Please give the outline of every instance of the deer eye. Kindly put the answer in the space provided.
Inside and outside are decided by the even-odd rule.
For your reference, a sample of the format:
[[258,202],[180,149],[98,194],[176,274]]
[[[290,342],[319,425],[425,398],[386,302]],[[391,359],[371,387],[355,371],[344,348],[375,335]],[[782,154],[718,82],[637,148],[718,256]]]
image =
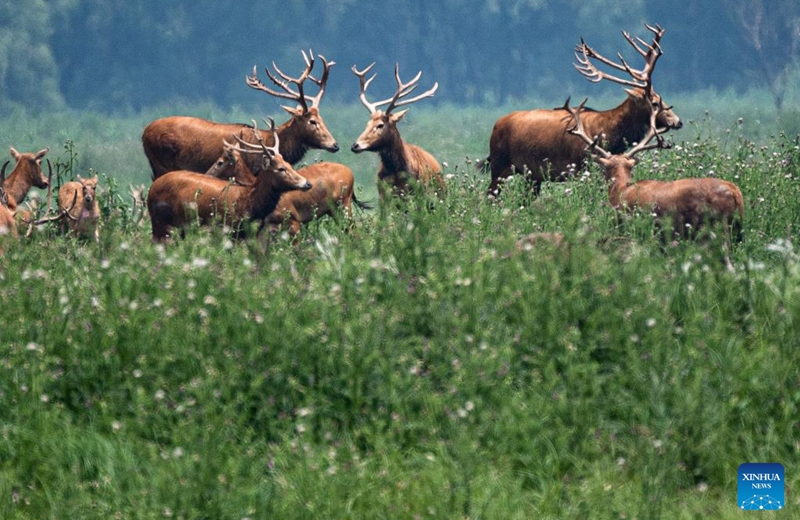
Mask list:
[[310,121],[309,119],[309,124],[313,126],[318,126],[318,124],[317,120],[313,119],[311,119]]

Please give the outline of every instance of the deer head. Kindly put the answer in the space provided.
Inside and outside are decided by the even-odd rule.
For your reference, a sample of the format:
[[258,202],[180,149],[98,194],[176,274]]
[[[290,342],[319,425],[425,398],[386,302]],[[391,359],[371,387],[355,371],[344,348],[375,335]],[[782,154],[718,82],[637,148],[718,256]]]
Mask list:
[[[389,98],[376,102],[368,102],[366,95],[366,91],[376,74],[366,79],[366,75],[375,64],[374,62],[360,72],[354,65],[351,70],[359,78],[360,86],[360,99],[371,115],[364,131],[351,147],[352,152],[359,153],[364,151],[381,149],[388,137],[397,135],[396,124],[402,120],[408,109],[393,114],[393,110],[401,106],[408,105],[425,98],[433,96],[438,88],[438,83],[434,83],[433,87],[423,93],[411,98],[407,98],[419,85],[422,72],[418,72],[416,76],[406,83],[401,80],[399,73],[399,63],[395,67],[395,77],[397,84],[396,92]],[[379,109],[381,105],[386,105],[385,111]]]
[[[622,31],[623,36],[639,55],[644,58],[645,63],[642,69],[633,69],[619,53],[619,63],[605,57],[589,46],[582,39],[575,49],[575,55],[578,63],[574,64],[577,70],[590,81],[595,83],[606,80],[626,86],[629,97],[643,106],[655,103],[663,104],[663,99],[653,90],[652,77],[657,61],[663,53],[660,41],[666,31],[657,25],[654,27],[646,24],[646,28],[654,34],[653,40],[649,44],[639,37],[632,37],[628,32]],[[659,112],[657,122],[659,128],[663,127],[678,129],[682,127],[682,123],[679,117],[669,107]],[[591,60],[595,60],[615,70],[626,73],[631,79],[626,79],[603,72],[595,66]]]
[[[251,88],[265,92],[275,97],[297,102],[297,107],[282,106],[292,117],[292,124],[297,124],[304,136],[304,140],[328,151],[335,152],[339,149],[337,142],[325,125],[319,113],[319,104],[325,92],[330,70],[335,62],[328,62],[321,54],[319,58],[323,64],[323,71],[319,80],[310,74],[316,61],[312,50],[307,53],[302,51],[303,58],[306,65],[305,69],[298,77],[294,78],[281,71],[273,60],[272,65],[274,73],[265,67],[265,71],[270,80],[282,90],[272,89],[261,82],[257,76],[257,66],[253,67],[253,76],[246,76],[246,82]],[[311,80],[319,89],[316,96],[310,96],[304,93],[304,85],[307,80]]]

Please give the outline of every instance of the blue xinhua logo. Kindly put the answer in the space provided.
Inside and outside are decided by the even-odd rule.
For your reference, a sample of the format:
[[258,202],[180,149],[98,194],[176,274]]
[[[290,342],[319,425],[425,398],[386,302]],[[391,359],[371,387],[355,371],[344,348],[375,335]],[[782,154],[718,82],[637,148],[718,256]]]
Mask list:
[[741,510],[782,510],[785,506],[784,475],[784,467],[778,463],[742,463],[738,469],[738,505]]

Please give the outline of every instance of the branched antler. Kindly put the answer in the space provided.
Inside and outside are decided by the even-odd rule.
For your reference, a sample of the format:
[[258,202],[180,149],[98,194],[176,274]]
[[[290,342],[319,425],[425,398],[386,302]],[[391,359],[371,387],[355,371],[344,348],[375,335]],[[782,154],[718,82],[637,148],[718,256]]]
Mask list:
[[[621,32],[628,43],[645,59],[645,65],[641,70],[633,69],[619,53],[617,55],[619,59],[618,63],[603,56],[586,44],[583,38],[575,49],[575,55],[578,63],[574,64],[577,70],[590,81],[599,82],[604,79],[627,86],[642,88],[648,91],[652,89],[652,73],[659,58],[663,52],[659,43],[665,31],[659,25],[653,26],[646,24],[646,28],[655,34],[653,40],[650,44],[638,37],[633,37],[626,31]],[[627,73],[633,79],[624,79],[599,70],[591,61],[595,60],[616,70]]]
[[[265,69],[267,75],[272,82],[283,90],[283,92],[278,91],[268,87],[261,82],[257,76],[257,67],[254,66],[252,76],[247,76],[246,81],[249,87],[268,93],[273,96],[280,98],[298,102],[306,113],[309,108],[308,104],[309,100],[315,107],[322,95],[320,93],[315,97],[305,96],[303,88],[303,84],[309,77],[315,61],[313,51],[309,50],[308,56],[305,51],[301,51],[307,67],[299,77],[293,78],[282,72],[273,61],[272,66],[275,71],[274,75],[266,66]],[[327,82],[327,70],[330,66],[329,64],[323,74],[323,79]],[[322,83],[321,88],[324,93],[324,84],[322,79],[319,83],[312,79],[317,84]],[[297,90],[292,89],[292,85],[296,85]]]
[[385,112],[387,114],[391,113],[395,108],[413,103],[422,99],[433,96],[438,88],[438,82],[434,83],[433,87],[427,91],[409,99],[404,99],[418,87],[422,72],[420,71],[409,81],[405,84],[401,79],[399,73],[399,63],[395,67],[395,77],[397,84],[397,89],[393,96],[378,102],[369,102],[366,97],[366,90],[376,75],[375,73],[367,79],[366,75],[375,64],[374,62],[360,72],[355,65],[351,68],[355,75],[359,77],[360,85],[360,99],[363,105],[372,113],[378,112],[378,106],[387,105]]

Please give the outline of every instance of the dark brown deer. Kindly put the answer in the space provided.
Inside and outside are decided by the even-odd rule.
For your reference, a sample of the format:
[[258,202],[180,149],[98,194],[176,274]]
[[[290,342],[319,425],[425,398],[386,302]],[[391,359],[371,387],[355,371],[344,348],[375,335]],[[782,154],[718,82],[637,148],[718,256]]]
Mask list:
[[[374,151],[379,154],[381,163],[378,173],[378,185],[380,198],[384,200],[387,184],[395,195],[401,195],[409,191],[411,180],[426,185],[434,185],[442,189],[445,185],[441,166],[432,155],[418,146],[407,143],[401,137],[396,125],[402,120],[408,109],[393,113],[394,109],[434,95],[438,87],[438,83],[434,83],[433,87],[427,91],[412,98],[405,98],[418,87],[422,71],[406,84],[401,81],[399,73],[399,64],[395,68],[395,74],[397,89],[392,97],[371,104],[366,97],[366,91],[375,74],[368,79],[364,76],[374,67],[374,62],[361,72],[353,65],[352,70],[360,82],[360,100],[370,113],[370,118],[365,129],[351,147],[352,152]],[[385,110],[378,109],[383,105],[387,105]]]
[[10,161],[5,162],[0,175],[3,179],[2,184],[8,199],[8,208],[15,212],[18,204],[21,204],[32,187],[43,189],[49,186],[49,178],[44,176],[42,169],[41,162],[49,148],[45,148],[35,153],[21,153],[11,146],[9,151],[16,162],[10,174],[5,178],[5,171]]
[[216,219],[233,228],[238,228],[244,220],[262,221],[276,208],[281,193],[294,189],[307,190],[312,187],[308,180],[297,173],[278,151],[280,141],[272,124],[273,144],[270,148],[262,141],[263,153],[261,157],[262,169],[252,186],[243,186],[195,172],[185,171],[170,172],[156,179],[148,192],[147,204],[152,224],[153,241],[163,241],[169,238],[174,229],[185,227],[195,216],[201,225],[209,225]]
[[[223,140],[234,134],[240,134],[242,139],[254,144],[258,144],[253,127],[248,125],[219,123],[195,117],[174,116],[155,120],[147,126],[142,135],[143,148],[151,166],[154,179],[170,171],[185,170],[202,173],[207,171],[223,152]],[[245,78],[250,87],[279,98],[297,102],[297,107],[282,106],[292,117],[277,129],[281,145],[281,154],[291,165],[299,162],[310,148],[322,149],[332,152],[338,151],[338,144],[325,125],[319,111],[319,104],[324,94],[330,69],[336,62],[327,62],[323,56],[318,56],[323,64],[323,75],[318,79],[310,75],[316,60],[312,52],[302,52],[307,67],[299,77],[293,78],[283,73],[273,62],[274,74],[266,68],[267,77],[282,90],[274,90],[264,85],[257,77],[255,66],[252,75]],[[305,94],[304,88],[306,80],[310,80],[320,88],[314,97]],[[271,137],[267,136],[267,145],[271,144]],[[251,169],[257,165],[249,164]]]
[[[583,163],[585,156],[582,141],[566,131],[572,119],[564,107],[551,110],[518,111],[501,117],[495,124],[491,135],[489,163],[492,177],[488,194],[494,196],[499,193],[501,182],[515,173],[522,174],[532,182],[534,192],[538,193],[544,180],[564,181]],[[649,128],[652,103],[661,103],[661,97],[653,90],[652,75],[662,51],[660,44],[664,31],[661,27],[645,25],[655,35],[650,44],[623,31],[623,36],[644,59],[645,63],[641,70],[634,69],[620,56],[621,63],[617,63],[600,55],[583,41],[576,48],[577,70],[593,83],[604,79],[626,86],[627,98],[617,108],[601,111],[586,109],[583,116],[584,124],[591,135],[602,135],[610,154],[620,154],[633,143],[641,140]],[[658,127],[679,129],[683,126],[680,118],[669,108],[658,114]],[[632,79],[624,79],[602,72],[593,64],[592,59],[629,75]]]
[[668,217],[672,219],[672,237],[694,237],[701,228],[722,223],[728,245],[733,240],[741,240],[741,223],[744,216],[743,196],[738,186],[730,182],[714,178],[688,178],[671,181],[645,180],[632,182],[632,171],[637,162],[636,155],[645,150],[670,147],[661,136],[668,128],[658,128],[658,118],[666,110],[660,101],[654,102],[651,108],[650,127],[646,135],[628,151],[620,154],[614,154],[599,145],[600,135],[590,136],[584,125],[583,118],[585,101],[575,109],[569,107],[568,100],[564,107],[571,114],[573,126],[566,130],[588,146],[592,159],[602,167],[605,179],[609,182],[609,203],[618,210],[628,211],[644,209],[653,213],[659,221]]
[[[369,205],[357,199],[354,192],[354,175],[350,168],[340,164],[322,161],[303,168],[297,171],[313,185],[309,191],[289,191],[281,195],[276,209],[266,217],[265,222],[274,231],[285,225],[293,236],[301,231],[301,225],[323,216],[335,217],[339,211],[343,212],[346,218],[352,219],[352,204],[364,209],[370,209]],[[252,153],[256,151],[238,147],[226,142],[224,154],[206,174],[223,179],[231,180],[237,184],[250,187],[256,183],[257,177],[246,166],[241,158],[243,153]],[[243,147],[252,147],[249,143],[239,141]]]

